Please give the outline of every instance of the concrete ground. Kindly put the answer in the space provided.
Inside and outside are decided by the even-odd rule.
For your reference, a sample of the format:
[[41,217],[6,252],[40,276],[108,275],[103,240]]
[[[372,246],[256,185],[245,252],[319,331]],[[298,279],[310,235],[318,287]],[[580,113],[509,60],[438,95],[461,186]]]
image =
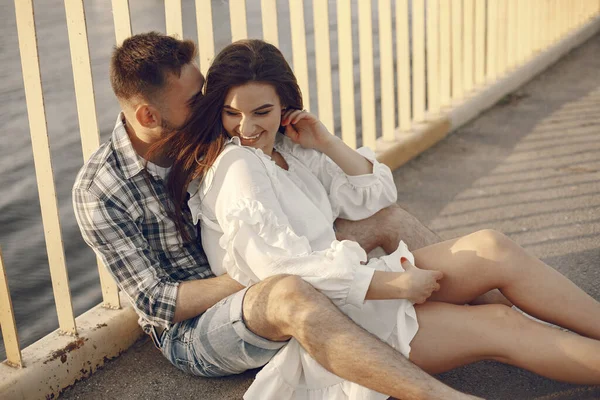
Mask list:
[[[544,73],[472,122],[395,172],[400,204],[445,239],[484,228],[493,228],[501,231],[568,277],[596,299],[600,300],[600,59],[600,35],[596,35]],[[63,393],[63,399],[240,399],[253,378],[252,372],[229,378],[212,380],[190,377],[173,368],[147,340],[142,340],[119,358],[106,364],[103,369]],[[600,399],[600,387],[575,386],[548,380],[517,368],[493,362],[482,362],[439,375],[439,379],[456,389],[490,399]]]

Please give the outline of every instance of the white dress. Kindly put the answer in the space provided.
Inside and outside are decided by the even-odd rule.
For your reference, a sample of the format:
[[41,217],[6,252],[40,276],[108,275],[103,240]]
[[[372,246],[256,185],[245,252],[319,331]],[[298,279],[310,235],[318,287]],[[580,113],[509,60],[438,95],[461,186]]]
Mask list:
[[[238,137],[231,140],[201,183],[192,182],[188,190],[191,196],[188,203],[195,223],[201,223],[202,242],[214,275],[228,274],[243,285],[250,285],[275,274],[293,274],[301,277],[327,296],[346,314],[357,323],[408,357],[411,341],[419,328],[413,304],[407,300],[384,300],[364,301],[374,270],[403,271],[399,258],[404,257],[414,263],[414,258],[402,241],[394,254],[367,261],[367,254],[355,241],[336,241],[333,225],[337,217],[353,220],[363,219],[396,202],[397,193],[389,167],[377,162],[372,151],[366,148],[358,149],[359,153],[373,163],[373,174],[348,176],[323,153],[302,148],[283,135],[278,135],[275,148],[288,163],[289,171],[282,169],[260,150],[240,145]],[[321,367],[293,338],[257,375],[244,397],[248,400],[325,399],[388,399],[384,395],[338,377]]]

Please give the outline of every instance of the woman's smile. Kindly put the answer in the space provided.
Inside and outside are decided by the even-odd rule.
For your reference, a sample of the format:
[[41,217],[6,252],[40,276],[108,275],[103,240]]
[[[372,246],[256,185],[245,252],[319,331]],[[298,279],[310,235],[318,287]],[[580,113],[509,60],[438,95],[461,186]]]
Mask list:
[[283,107],[275,89],[272,85],[260,82],[250,82],[243,85],[231,88],[227,94],[223,105],[222,120],[223,126],[230,136],[239,136],[242,145],[260,149],[266,154],[270,156],[273,150],[276,135],[280,127]]

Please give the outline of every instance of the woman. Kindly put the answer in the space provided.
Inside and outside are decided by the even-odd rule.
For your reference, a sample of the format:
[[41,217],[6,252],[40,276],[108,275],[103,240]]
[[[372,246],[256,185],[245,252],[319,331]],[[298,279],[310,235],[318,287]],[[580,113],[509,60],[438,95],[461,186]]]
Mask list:
[[[326,294],[346,314],[429,373],[439,373],[474,361],[493,359],[522,367],[547,377],[575,383],[600,384],[600,304],[554,270],[533,257],[503,235],[488,230],[433,245],[410,253],[402,241],[393,254],[366,262],[366,253],[353,241],[336,242],[333,222],[337,216],[349,219],[365,218],[397,200],[390,169],[376,162],[372,152],[365,149],[355,152],[329,133],[315,117],[302,110],[302,99],[293,73],[278,50],[260,40],[239,41],[225,48],[215,59],[207,75],[206,92],[187,127],[172,138],[173,164],[169,180],[170,191],[178,208],[184,207],[187,191],[191,194],[188,204],[196,221],[201,224],[203,245],[215,274],[226,272],[246,286],[270,276],[283,273],[299,275]],[[246,398],[386,398],[386,396],[342,380],[324,370],[293,340],[261,371]],[[463,307],[478,296],[497,287],[511,302],[533,316],[569,329],[580,334],[567,333],[532,321],[503,305]],[[286,136],[279,133],[283,125]]]

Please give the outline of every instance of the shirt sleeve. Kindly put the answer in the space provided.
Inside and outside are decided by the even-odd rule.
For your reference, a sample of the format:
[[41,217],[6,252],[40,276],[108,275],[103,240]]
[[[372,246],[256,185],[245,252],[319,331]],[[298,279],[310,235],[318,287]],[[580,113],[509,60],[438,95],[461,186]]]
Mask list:
[[391,170],[384,164],[378,162],[373,151],[365,146],[356,151],[373,164],[373,172],[369,174],[358,175],[354,176],[348,175],[332,160],[324,154],[312,149],[305,149],[285,138],[283,143],[285,149],[289,151],[319,179],[327,191],[332,207],[334,218],[340,217],[352,220],[360,220],[371,216],[382,209],[391,205],[397,201],[397,191]]
[[99,199],[93,194],[83,189],[79,188],[73,191],[73,199],[75,215],[83,237],[86,242],[103,262],[121,289],[126,293],[137,312],[151,324],[166,327],[170,325],[174,317],[178,287],[178,282],[169,277],[161,267],[155,254],[137,226],[126,211],[113,204],[109,204]]
[[275,193],[269,175],[268,169],[277,167],[265,164],[272,161],[262,159],[252,151],[238,147],[224,155],[219,161],[211,189],[216,192],[214,215],[223,232],[219,244],[226,252],[223,265],[234,280],[238,275],[251,277],[251,281],[257,281],[279,274],[290,274],[299,276],[330,298],[337,305],[352,304],[360,307],[363,303],[375,269],[360,264],[366,261],[366,253],[357,243],[350,241],[334,241],[328,249],[321,251],[313,251],[307,238],[296,234],[292,229]]

